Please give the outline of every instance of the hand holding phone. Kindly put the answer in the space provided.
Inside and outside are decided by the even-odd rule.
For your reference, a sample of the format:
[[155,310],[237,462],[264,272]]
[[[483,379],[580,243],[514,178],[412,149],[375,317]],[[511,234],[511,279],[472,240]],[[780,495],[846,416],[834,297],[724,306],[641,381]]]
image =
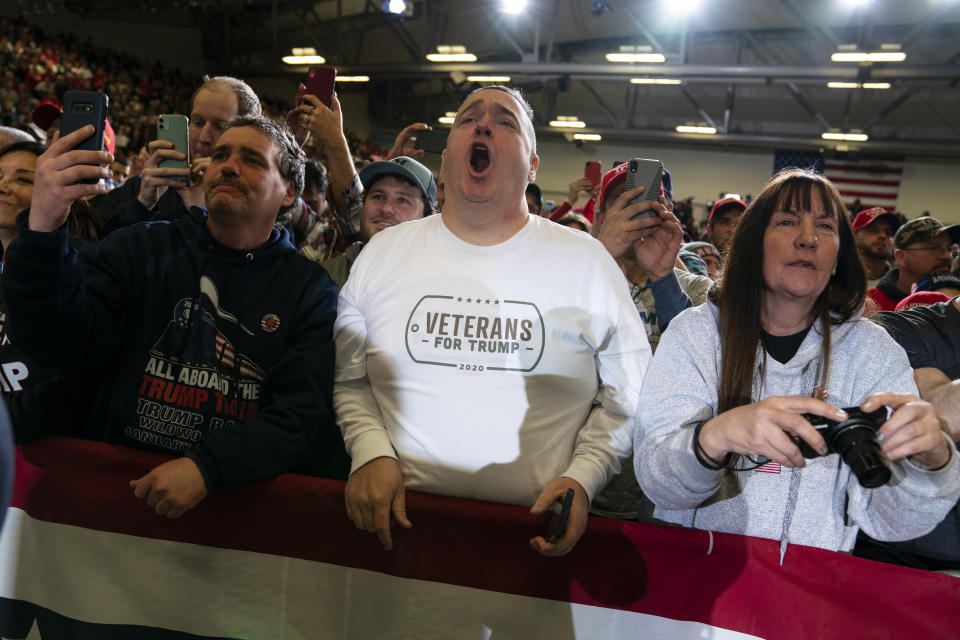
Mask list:
[[[549,482],[539,495],[529,512],[535,516],[542,515],[552,509],[557,509],[557,514],[552,514],[551,521],[556,520],[556,524],[551,523],[544,535],[538,535],[529,540],[529,544],[533,550],[544,556],[562,556],[571,552],[586,530],[588,522],[589,501],[587,492],[579,482],[570,477],[560,476]],[[554,541],[548,541],[547,535]]]
[[110,177],[109,165],[114,157],[108,152],[81,149],[85,142],[95,135],[95,126],[86,125],[55,140],[37,160],[34,179],[34,186],[28,225],[31,230],[46,232],[55,231],[63,225],[69,213],[70,207],[74,200],[107,192],[109,187],[100,179]]

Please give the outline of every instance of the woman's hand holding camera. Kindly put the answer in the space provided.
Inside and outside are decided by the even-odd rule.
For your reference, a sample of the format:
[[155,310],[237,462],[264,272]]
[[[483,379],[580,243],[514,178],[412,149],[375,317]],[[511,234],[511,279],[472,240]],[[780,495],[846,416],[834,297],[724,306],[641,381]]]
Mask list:
[[798,436],[823,455],[826,451],[826,444],[822,437],[802,415],[807,412],[835,420],[843,420],[848,416],[840,409],[815,398],[800,396],[772,396],[755,403],[745,405],[723,412],[704,424],[699,435],[699,443],[704,453],[716,462],[722,461],[728,453],[751,455],[760,454],[787,467],[804,467],[805,460],[797,445],[792,441],[791,436]]
[[895,411],[878,431],[877,436],[884,454],[892,461],[906,457],[918,466],[932,470],[941,468],[949,462],[952,448],[942,434],[939,420],[931,404],[909,394],[882,393],[869,396],[860,407],[866,411],[872,410],[881,405],[887,405]]

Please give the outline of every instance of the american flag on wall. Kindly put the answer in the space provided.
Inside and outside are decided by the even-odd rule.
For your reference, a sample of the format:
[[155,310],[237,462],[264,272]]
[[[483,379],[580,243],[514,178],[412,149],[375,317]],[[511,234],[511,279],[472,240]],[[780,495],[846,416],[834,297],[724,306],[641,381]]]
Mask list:
[[816,152],[777,149],[774,158],[774,173],[786,167],[810,168],[825,175],[837,186],[845,203],[849,209],[858,198],[864,208],[879,206],[894,210],[896,205],[903,168],[903,158],[898,156],[888,156],[853,159],[842,159],[824,158]]
[[885,157],[881,158],[864,158],[857,160],[828,159],[824,161],[824,175],[838,187],[845,203],[849,209],[858,198],[864,208],[880,206],[892,211],[895,209],[904,163],[902,157]]

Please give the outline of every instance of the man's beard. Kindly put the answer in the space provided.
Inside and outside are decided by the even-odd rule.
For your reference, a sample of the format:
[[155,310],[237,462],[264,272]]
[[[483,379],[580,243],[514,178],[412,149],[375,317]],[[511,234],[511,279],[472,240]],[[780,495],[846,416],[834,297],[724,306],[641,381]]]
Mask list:
[[892,257],[891,252],[878,251],[873,249],[867,245],[858,242],[857,246],[862,255],[868,258],[872,259],[889,261]]

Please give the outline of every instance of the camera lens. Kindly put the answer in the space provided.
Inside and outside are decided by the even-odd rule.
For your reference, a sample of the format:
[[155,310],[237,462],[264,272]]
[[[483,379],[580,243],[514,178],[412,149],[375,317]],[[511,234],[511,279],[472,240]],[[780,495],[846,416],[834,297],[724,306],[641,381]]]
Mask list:
[[850,420],[839,425],[834,432],[830,445],[833,450],[840,454],[857,478],[860,484],[866,488],[874,488],[884,485],[891,478],[891,473],[876,437],[875,431],[867,422],[858,420]]

